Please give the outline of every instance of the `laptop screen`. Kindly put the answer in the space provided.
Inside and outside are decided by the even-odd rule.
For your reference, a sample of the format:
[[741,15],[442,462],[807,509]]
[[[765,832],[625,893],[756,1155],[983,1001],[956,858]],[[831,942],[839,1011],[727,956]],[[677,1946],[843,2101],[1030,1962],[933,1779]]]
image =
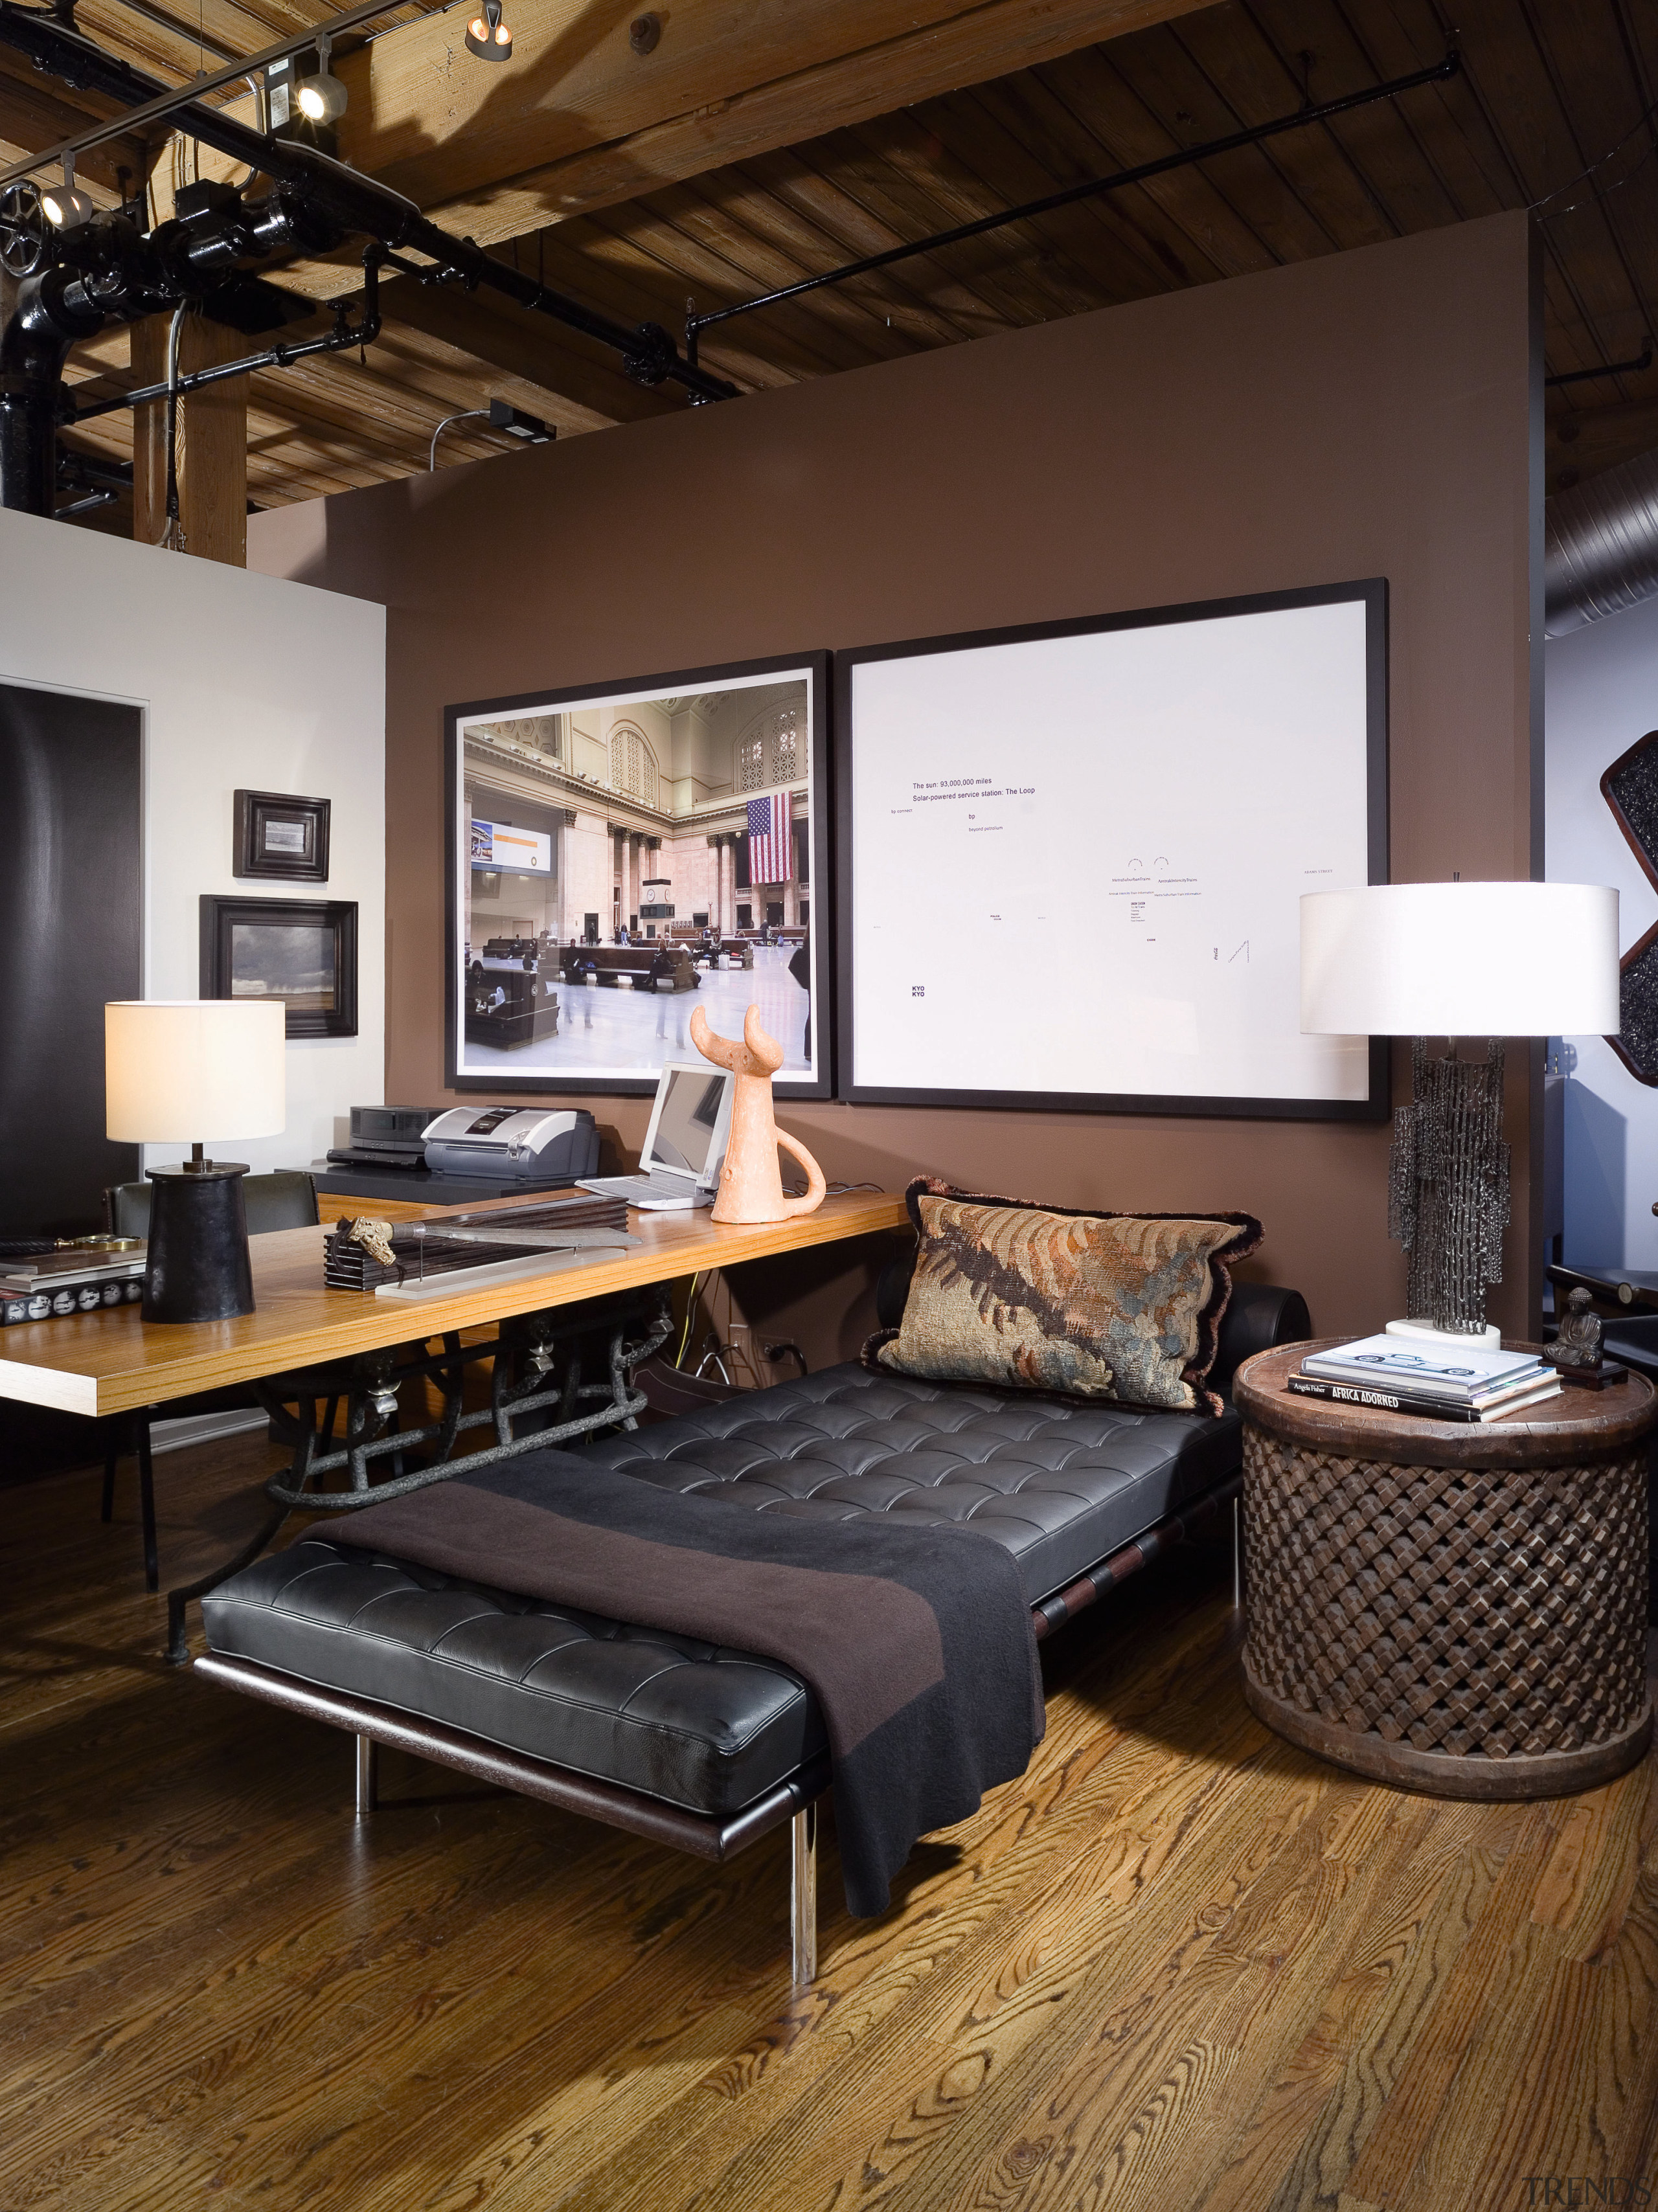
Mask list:
[[718,1164],[710,1160],[728,1078],[723,1074],[673,1066],[665,1071],[665,1085],[649,1155],[641,1164],[647,1172],[656,1167],[688,1174],[704,1185],[712,1181]]

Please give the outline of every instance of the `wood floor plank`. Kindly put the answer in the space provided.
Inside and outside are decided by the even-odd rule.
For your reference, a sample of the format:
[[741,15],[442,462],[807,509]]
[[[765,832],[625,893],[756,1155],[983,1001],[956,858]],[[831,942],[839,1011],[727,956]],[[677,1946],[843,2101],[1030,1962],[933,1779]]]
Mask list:
[[[1421,1808],[1356,1790],[1350,1804],[1311,1817],[1265,1866],[1231,1912],[1203,1911],[1172,1943],[1153,2018],[1126,2017],[1114,2002],[1113,1961],[1095,1967],[1093,1982],[1110,1992],[1099,2032],[1057,2069],[1045,2045],[1024,2069],[1019,2109],[1005,2096],[993,2118],[995,2143],[975,2172],[943,2192],[943,2202],[1016,2203],[1022,2212],[1078,2201],[1157,2201],[1158,2191],[1190,2200],[1194,2130],[1203,2136],[1202,2169],[1217,2166],[1291,2048],[1304,2039],[1308,2013],[1320,2002],[1332,1974],[1361,1942],[1394,1874],[1401,1826],[1419,1838],[1431,1821]],[[1010,2141],[1027,2146],[1017,2178],[1006,2172],[1001,2147]],[[1199,2103],[1182,2093],[1200,2059],[1210,2088]],[[1259,2205],[1261,2195],[1246,2191],[1241,2202]]]
[[[1478,1917],[1443,1984],[1431,1994],[1431,2008],[1374,2126],[1366,2137],[1350,2178],[1355,2191],[1388,2202],[1403,2191],[1440,2130],[1462,2069],[1494,2005],[1519,2003],[1531,1956],[1558,1956],[1557,1938],[1545,1942],[1529,1917],[1533,1898],[1558,1840],[1559,1827],[1547,1806],[1534,1806],[1498,1876],[1481,1901]],[[1519,2056],[1504,2034],[1499,2040],[1510,2069]]]
[[[889,2013],[874,2033],[827,2070],[702,2191],[710,2207],[781,2202],[791,2173],[800,2175],[800,2129],[808,2127],[814,2147],[808,2199],[839,2202],[861,2173],[889,2173],[911,2124],[914,2091],[893,2102],[887,2079],[918,2037],[922,2052],[942,2050],[956,2092],[936,2099],[941,2116],[960,2106],[960,2068],[977,2063],[988,2084],[1037,2040],[1052,2058],[1094,2030],[1098,2003],[1082,2001],[1094,1960],[1108,1956],[1112,1975],[1149,2008],[1168,1945],[1163,1917],[1145,1909],[1147,1892],[1165,1869],[1183,1885],[1191,1872],[1201,1898],[1226,1908],[1303,1819],[1323,1783],[1298,1761],[1299,1773],[1284,1778],[1277,1746],[1261,1762],[1288,1785],[1272,1790],[1270,1812],[1247,1824],[1228,1817],[1228,1802],[1257,1770],[1244,1765],[1186,1803],[1170,1802],[1170,1820],[1192,1855],[1177,1878],[1161,1833],[1136,1838],[1106,1832],[1090,1837],[1038,1895],[1015,1895],[1006,1910],[931,1972],[901,2013]],[[685,2181],[671,2166],[661,2173],[674,2202],[674,2183]],[[912,2080],[915,2069],[905,2056],[899,2080]]]
[[[1206,1804],[1219,1817],[1236,1759],[1278,1754],[1239,1712],[1215,1705],[1200,1670],[1186,1686],[1209,1731],[1201,1740],[1203,1772],[1196,1790],[1167,1796],[1166,1761],[1128,1739],[1107,1763],[1071,1741],[1076,1716],[1051,1711],[1049,1745],[1062,1757],[1063,1792],[1051,1801],[1024,1786],[999,1792],[969,1832],[961,1862],[944,1868],[906,1899],[907,1942],[894,1943],[891,1923],[860,1923],[853,1943],[834,1948],[813,2032],[790,2050],[788,2075],[762,2067],[742,2083],[739,2106],[728,2078],[710,2083],[645,2144],[631,2147],[603,2175],[607,2200],[648,2204],[682,2166],[686,2176],[775,2127],[787,2131],[803,2097],[826,2073],[841,2074],[898,2021],[899,2037],[935,2000],[935,1983],[966,1957],[965,1978],[948,1981],[943,2033],[1024,2003],[1039,1969],[1050,1996],[1094,1936],[1083,1923],[1088,1905],[1125,1924],[1147,1885],[1172,1857],[1171,1838],[1191,1833]],[[1179,1726],[1179,1695],[1161,1707],[1165,1725]]]
[[[1391,1851],[1377,1875],[1374,1904],[1365,1898],[1365,1919],[1346,1955],[1338,1960],[1314,2009],[1274,2057],[1263,2094],[1219,2157],[1202,2203],[1203,2212],[1250,2212],[1262,2205],[1329,2204],[1378,2104],[1423,2014],[1423,1991],[1436,1985],[1478,1916],[1478,1902],[1501,1866],[1501,1846],[1489,1808],[1434,1808],[1421,1822],[1419,1844],[1403,1858]],[[1476,1856],[1468,1832],[1478,1827],[1496,1849]]]
[[[1522,2203],[1528,2172],[1643,2172],[1658,2092],[1658,1760],[1586,1797],[1542,1807],[1451,1805],[1376,1790],[1281,1744],[1247,1710],[1237,1688],[1237,1625],[1211,1568],[1178,1559],[1044,1647],[1049,1732],[1027,1774],[916,1853],[884,1919],[844,1915],[831,1821],[821,1848],[823,1973],[808,1992],[787,1986],[785,1837],[714,1869],[403,1758],[386,1761],[386,1808],[361,1828],[350,1817],[350,1742],[340,1734],[200,1686],[158,1661],[159,1603],[143,1595],[129,1480],[106,1528],[93,1469],[6,1490],[0,1564],[15,1595],[0,1646],[0,2205],[7,2212],[168,2212],[190,2203],[308,2212],[774,2212],[802,2207],[1032,2212],[1174,2204],[1186,2212],[1397,2212]],[[168,1456],[159,1468],[166,1573],[191,1574],[228,1553],[254,1515],[269,1449],[257,1435]]]

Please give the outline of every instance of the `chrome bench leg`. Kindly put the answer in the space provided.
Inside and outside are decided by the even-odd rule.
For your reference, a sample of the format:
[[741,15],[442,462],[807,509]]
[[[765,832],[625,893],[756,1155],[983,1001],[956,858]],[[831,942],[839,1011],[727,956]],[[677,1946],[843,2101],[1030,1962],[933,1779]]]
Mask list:
[[355,1813],[357,1819],[364,1819],[375,1809],[377,1802],[378,1747],[373,1739],[359,1732],[355,1737]]
[[791,1913],[792,1980],[796,1988],[809,1985],[817,1977],[816,1806],[814,1802],[795,1814],[791,1828]]

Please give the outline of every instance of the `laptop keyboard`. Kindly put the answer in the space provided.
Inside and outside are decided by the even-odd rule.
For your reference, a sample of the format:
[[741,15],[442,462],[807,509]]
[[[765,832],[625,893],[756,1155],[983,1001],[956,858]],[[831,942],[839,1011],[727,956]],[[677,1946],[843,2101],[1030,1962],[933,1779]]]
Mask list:
[[711,1202],[712,1192],[702,1193],[692,1182],[675,1177],[657,1178],[647,1176],[632,1176],[621,1177],[583,1179],[577,1187],[594,1193],[619,1197],[633,1205],[674,1202],[690,1206]]

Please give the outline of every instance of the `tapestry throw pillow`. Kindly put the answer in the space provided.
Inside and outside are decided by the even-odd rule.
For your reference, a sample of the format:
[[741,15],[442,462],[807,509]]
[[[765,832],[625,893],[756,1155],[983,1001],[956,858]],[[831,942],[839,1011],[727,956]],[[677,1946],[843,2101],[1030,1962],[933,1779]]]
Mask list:
[[905,1200],[920,1241],[900,1326],[870,1337],[863,1350],[866,1367],[923,1379],[1039,1391],[1088,1401],[1219,1413],[1222,1401],[1203,1386],[1216,1354],[1219,1323],[1231,1294],[1228,1265],[1255,1249],[1263,1237],[1260,1223],[1244,1212],[1132,1215],[1049,1207],[956,1190],[932,1177],[911,1182]]

